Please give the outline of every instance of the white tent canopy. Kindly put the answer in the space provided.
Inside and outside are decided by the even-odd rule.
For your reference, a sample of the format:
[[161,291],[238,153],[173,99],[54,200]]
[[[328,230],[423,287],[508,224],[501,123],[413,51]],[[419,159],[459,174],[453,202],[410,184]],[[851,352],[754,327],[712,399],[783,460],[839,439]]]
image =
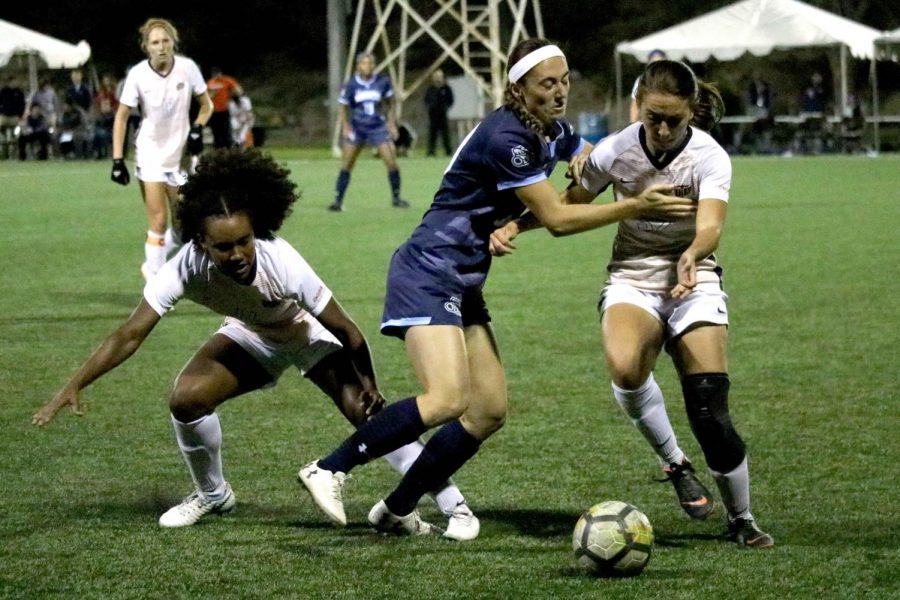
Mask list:
[[891,31],[885,32],[882,36],[878,38],[877,42],[886,44],[891,43],[900,43],[900,28]]
[[847,98],[846,51],[859,58],[873,58],[874,43],[882,32],[796,0],[743,0],[634,41],[622,42],[616,46],[617,110],[621,116],[621,54],[630,54],[643,63],[652,49],[662,49],[672,59],[702,62],[710,58],[721,60],[734,60],[748,52],[757,56],[766,55],[776,49],[823,46],[839,46],[841,51],[841,72],[842,110]]
[[29,62],[30,82],[32,90],[37,87],[36,76],[37,64],[35,59],[40,59],[50,68],[74,68],[82,65],[88,61],[91,55],[91,50],[89,44],[83,40],[74,45],[0,19],[0,67],[6,66],[14,55],[20,54],[28,56]]

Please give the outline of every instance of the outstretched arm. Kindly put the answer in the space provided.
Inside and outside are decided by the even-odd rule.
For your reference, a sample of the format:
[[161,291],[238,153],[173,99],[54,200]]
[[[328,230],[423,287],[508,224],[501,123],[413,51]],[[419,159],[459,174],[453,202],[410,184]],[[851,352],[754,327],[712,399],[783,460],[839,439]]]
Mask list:
[[143,298],[139,305],[122,325],[107,337],[62,389],[32,417],[32,424],[41,426],[51,421],[62,408],[67,405],[71,406],[73,413],[79,416],[83,415],[79,399],[79,392],[91,383],[129,358],[140,346],[161,318]]
[[[491,254],[497,256],[503,256],[511,253],[516,250],[516,246],[512,242],[520,233],[544,227],[533,212],[529,211],[496,230],[490,235],[489,246]],[[560,196],[560,201],[565,204],[588,204],[596,197],[580,185],[572,183]]]
[[333,334],[340,340],[351,359],[353,367],[359,378],[363,389],[360,399],[366,408],[366,414],[370,415],[379,411],[385,400],[378,389],[372,356],[365,336],[349,315],[333,296],[322,312],[315,317]]

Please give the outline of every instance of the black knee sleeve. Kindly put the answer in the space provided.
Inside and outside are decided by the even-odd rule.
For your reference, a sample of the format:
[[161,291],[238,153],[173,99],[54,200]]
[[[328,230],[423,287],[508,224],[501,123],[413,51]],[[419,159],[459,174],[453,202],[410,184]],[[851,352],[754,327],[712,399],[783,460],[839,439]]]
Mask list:
[[704,453],[707,464],[712,470],[721,473],[729,472],[738,466],[745,458],[745,445],[733,427],[729,413],[727,400],[730,383],[726,373],[704,373],[686,376],[682,381],[682,387],[686,410],[692,430]]

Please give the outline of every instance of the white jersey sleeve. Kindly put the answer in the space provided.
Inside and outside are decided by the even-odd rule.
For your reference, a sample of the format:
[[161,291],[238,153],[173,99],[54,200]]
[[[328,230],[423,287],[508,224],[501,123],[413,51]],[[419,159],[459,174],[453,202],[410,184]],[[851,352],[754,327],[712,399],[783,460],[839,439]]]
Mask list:
[[698,199],[718,199],[728,202],[732,175],[732,168],[729,156],[720,146],[704,153],[696,166],[696,173],[699,179],[699,188]]
[[[185,283],[180,275],[175,256],[173,259],[164,264],[162,268],[145,283],[143,295],[148,304],[162,317],[169,312],[185,294]],[[183,254],[179,253],[178,258]]]
[[185,59],[189,64],[187,69],[189,82],[194,96],[202,94],[207,91],[207,84],[197,64],[192,59]]
[[132,108],[137,108],[140,104],[140,98],[137,81],[138,79],[136,70],[132,67],[129,71],[122,86],[122,90],[118,99],[120,103],[124,104]]
[[594,195],[599,195],[613,180],[610,170],[613,162],[617,157],[619,152],[618,144],[613,144],[614,139],[618,139],[614,135],[606,138],[593,148],[586,161],[583,169],[580,182],[583,187]]

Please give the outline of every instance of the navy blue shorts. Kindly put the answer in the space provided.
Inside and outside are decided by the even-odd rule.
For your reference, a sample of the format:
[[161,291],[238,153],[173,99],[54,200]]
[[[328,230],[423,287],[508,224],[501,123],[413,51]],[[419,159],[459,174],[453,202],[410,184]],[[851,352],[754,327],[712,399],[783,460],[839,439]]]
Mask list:
[[358,146],[370,145],[373,146],[379,146],[385,142],[392,141],[392,137],[388,131],[387,126],[385,125],[375,128],[352,128],[350,137],[345,138],[346,143]]
[[380,330],[382,334],[403,339],[409,327],[421,325],[453,325],[461,327],[490,323],[491,319],[480,288],[465,288],[460,282],[440,277],[427,271],[413,260],[403,259],[399,251],[394,254],[389,268],[383,316]]

